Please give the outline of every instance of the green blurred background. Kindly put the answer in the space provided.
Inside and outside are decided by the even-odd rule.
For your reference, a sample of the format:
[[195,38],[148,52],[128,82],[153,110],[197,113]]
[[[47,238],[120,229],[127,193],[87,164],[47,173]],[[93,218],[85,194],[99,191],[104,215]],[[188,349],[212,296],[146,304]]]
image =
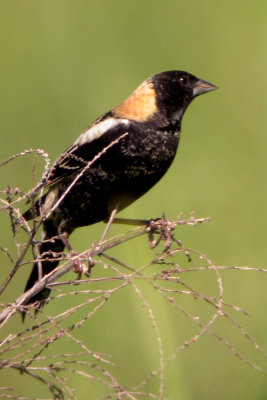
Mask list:
[[[86,126],[104,112],[120,103],[147,77],[164,70],[183,69],[218,86],[219,90],[195,100],[186,112],[178,156],[164,179],[144,197],[123,212],[120,216],[144,218],[160,217],[164,211],[168,218],[175,219],[180,212],[187,218],[193,210],[200,217],[210,216],[213,220],[196,228],[182,227],[175,234],[185,245],[205,253],[218,265],[243,265],[263,267],[266,257],[266,240],[264,234],[266,215],[266,45],[266,19],[267,5],[265,1],[240,0],[217,2],[210,0],[163,1],[149,0],[121,1],[50,0],[42,1],[0,0],[0,86],[1,90],[0,103],[1,161],[27,148],[44,148],[53,160],[72,143]],[[168,367],[166,381],[166,398],[186,400],[201,399],[265,399],[267,395],[264,375],[239,360],[224,346],[206,334],[199,342],[186,350]],[[84,338],[92,350],[119,355],[122,367],[116,373],[124,384],[135,385],[159,364],[155,336],[150,322],[135,293],[128,290],[117,294],[110,305],[94,316]],[[244,307],[251,315],[239,320],[262,347],[266,342],[266,286],[261,272],[223,272],[226,300]],[[190,338],[195,330],[174,319],[173,312],[161,298],[153,299],[167,355],[175,351],[180,339]],[[33,160],[29,156],[1,168],[1,191],[8,183],[26,190],[31,185]],[[262,359],[248,342],[224,320],[219,323],[219,333],[255,362],[263,366]],[[122,249],[120,255],[124,261],[136,267],[144,264],[152,257],[146,239]],[[103,223],[74,232],[71,241],[74,249],[81,250],[99,238],[104,228]],[[105,394],[101,385],[76,376],[72,383],[79,399],[98,399]],[[11,301],[23,291],[28,272],[28,268],[20,270],[1,302]],[[17,393],[34,397],[24,386],[30,383],[30,379],[9,371],[4,377],[6,386],[16,384]],[[3,217],[0,228],[1,245],[11,248],[12,240],[8,222]],[[19,317],[15,316],[8,327],[11,332],[21,329]],[[7,276],[6,259],[1,252],[1,281]],[[42,398],[50,395],[41,391],[36,384],[35,396]],[[200,284],[209,294],[214,281]],[[198,274],[194,279],[206,279],[204,275]]]

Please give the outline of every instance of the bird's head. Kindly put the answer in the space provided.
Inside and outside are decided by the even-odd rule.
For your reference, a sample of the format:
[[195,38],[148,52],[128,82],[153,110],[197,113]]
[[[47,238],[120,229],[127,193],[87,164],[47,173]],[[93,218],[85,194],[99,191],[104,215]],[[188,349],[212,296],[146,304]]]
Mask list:
[[174,124],[181,119],[187,107],[194,98],[202,94],[216,89],[217,87],[185,71],[167,71],[152,76],[143,82],[124,102],[114,109],[114,112],[117,117],[131,119],[139,122],[143,122],[162,119],[162,122]]

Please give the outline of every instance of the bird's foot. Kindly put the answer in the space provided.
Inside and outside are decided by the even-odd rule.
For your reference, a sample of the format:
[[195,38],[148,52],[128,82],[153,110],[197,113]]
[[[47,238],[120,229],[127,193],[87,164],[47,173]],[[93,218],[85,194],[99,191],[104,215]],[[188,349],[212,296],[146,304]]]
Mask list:
[[79,253],[75,252],[72,248],[69,242],[67,233],[63,233],[59,236],[63,242],[65,246],[69,251],[70,252],[69,256],[72,261],[73,265],[73,271],[78,274],[77,279],[79,281],[84,273],[86,276],[90,276],[91,270],[94,265],[95,265],[95,261],[90,257],[88,259],[88,267],[83,263],[81,257],[79,257]]
[[73,271],[78,274],[77,279],[78,280],[80,280],[83,274],[88,277],[91,275],[91,271],[94,266],[95,266],[96,262],[97,261],[93,260],[89,255],[88,260],[88,266],[84,263],[82,262],[81,258],[77,257],[78,253],[77,253],[73,251],[71,253],[71,257],[76,257],[72,260],[73,264]]
[[87,277],[89,277],[91,274],[91,269],[96,265],[96,261],[91,258],[93,257],[89,256],[88,259],[88,266],[86,271],[84,272]]
[[80,258],[79,256],[78,258],[78,253],[72,250],[70,253],[70,257],[72,260],[73,266],[73,270],[77,275],[77,280],[80,280],[85,270],[86,269],[84,264],[82,262]]
[[[166,251],[170,249],[172,242],[172,234],[171,232],[175,229],[176,225],[176,224],[168,220],[163,217],[163,218],[152,219],[149,221],[147,221],[147,230],[149,239],[149,243],[151,248],[155,248],[160,242],[162,239],[165,240],[165,246],[164,251]],[[159,235],[157,239],[153,238],[155,233]]]
[[[140,226],[146,225],[149,238],[149,243],[151,248],[155,248],[159,244],[162,239],[165,240],[165,252],[170,248],[172,241],[172,236],[171,232],[176,228],[176,224],[168,220],[163,216],[162,218],[158,218],[149,220],[137,219],[132,219],[114,218],[112,223]],[[154,239],[154,235],[155,233],[159,235],[157,239]]]
[[72,260],[73,264],[73,271],[78,274],[77,279],[78,280],[80,280],[83,274],[88,277],[91,275],[91,271],[94,266],[96,265],[96,261],[92,259],[93,258],[89,256],[88,259],[88,266],[84,263],[83,263],[81,258],[77,257],[78,253],[71,251],[71,257],[76,257]]

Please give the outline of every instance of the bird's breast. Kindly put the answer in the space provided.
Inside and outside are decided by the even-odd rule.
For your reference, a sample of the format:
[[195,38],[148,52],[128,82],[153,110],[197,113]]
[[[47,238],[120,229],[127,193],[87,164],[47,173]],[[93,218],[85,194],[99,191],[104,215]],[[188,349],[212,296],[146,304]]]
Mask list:
[[170,130],[161,130],[155,131],[151,129],[146,131],[140,136],[135,135],[127,137],[122,145],[122,153],[129,157],[129,164],[131,160],[136,160],[138,162],[156,167],[166,163],[168,164],[171,163],[176,153],[178,147],[180,135],[180,131]]

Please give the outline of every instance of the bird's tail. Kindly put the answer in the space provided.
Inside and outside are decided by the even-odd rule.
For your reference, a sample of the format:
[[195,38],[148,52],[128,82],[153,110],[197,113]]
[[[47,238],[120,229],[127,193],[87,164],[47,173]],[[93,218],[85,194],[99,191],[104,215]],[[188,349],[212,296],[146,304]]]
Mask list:
[[[58,232],[57,228],[52,220],[44,221],[43,228],[43,237],[42,242],[39,249],[40,255],[40,261],[35,263],[33,267],[25,288],[25,292],[32,288],[39,279],[48,274],[56,268],[60,261],[60,254],[64,249],[65,245],[61,238],[58,236]],[[46,288],[35,295],[30,300],[27,304],[31,304],[36,302],[40,302],[39,303],[36,308],[36,312],[43,306],[50,293],[50,289]],[[26,315],[26,311],[22,312],[22,316],[23,322]]]

